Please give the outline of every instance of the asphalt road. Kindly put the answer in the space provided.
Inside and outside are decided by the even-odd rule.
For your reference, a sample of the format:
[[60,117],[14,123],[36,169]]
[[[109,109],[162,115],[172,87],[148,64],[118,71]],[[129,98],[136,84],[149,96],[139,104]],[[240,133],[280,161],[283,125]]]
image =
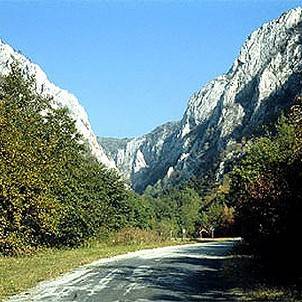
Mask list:
[[146,250],[99,261],[87,266],[78,269],[53,281],[44,282],[30,292],[16,296],[8,301],[12,302],[36,301],[53,302],[68,301],[91,302],[113,302],[156,301],[236,301],[227,291],[228,285],[224,281],[221,271],[222,263],[236,240],[230,240],[221,242],[201,243],[190,245],[160,248],[151,250]]

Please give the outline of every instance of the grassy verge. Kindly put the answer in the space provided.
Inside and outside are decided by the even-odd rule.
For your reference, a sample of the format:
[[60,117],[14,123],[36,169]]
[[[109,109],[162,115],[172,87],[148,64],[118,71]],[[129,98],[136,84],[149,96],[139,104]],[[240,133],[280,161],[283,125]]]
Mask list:
[[234,294],[240,297],[240,301],[271,301],[294,302],[302,301],[302,290],[297,284],[293,283],[284,284],[272,276],[269,276],[265,273],[263,268],[256,259],[251,256],[240,256],[224,260],[223,273],[225,282],[229,284],[229,291]]
[[94,241],[88,245],[74,249],[46,249],[30,256],[14,257],[0,257],[0,301],[7,297],[35,286],[38,282],[54,278],[79,266],[90,263],[95,260],[135,251],[142,249],[159,247],[184,243],[188,243],[188,241],[167,240],[162,242],[142,243],[134,243],[128,244],[118,243],[114,245],[103,242]]

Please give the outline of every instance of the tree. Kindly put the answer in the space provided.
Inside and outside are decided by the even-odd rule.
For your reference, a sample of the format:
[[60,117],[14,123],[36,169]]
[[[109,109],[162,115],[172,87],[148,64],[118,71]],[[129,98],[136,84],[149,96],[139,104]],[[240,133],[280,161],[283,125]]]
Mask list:
[[254,252],[273,268],[284,272],[288,268],[300,270],[298,258],[302,252],[299,247],[289,248],[294,240],[300,236],[302,205],[302,197],[301,184],[302,152],[301,128],[302,105],[298,98],[298,103],[289,111],[288,115],[280,118],[274,130],[263,137],[257,138],[250,142],[245,151],[245,155],[231,174],[231,194],[236,210],[236,223],[247,244],[252,248]]
[[[43,140],[43,135],[46,121],[41,112],[50,110],[49,100],[41,97],[34,92],[34,79],[25,75],[17,64],[13,64],[11,73],[1,79],[0,100],[0,168],[1,172],[0,185],[0,232],[1,236],[0,251],[4,253],[11,250],[19,252],[30,246],[35,246],[55,235],[60,210],[60,206],[51,191],[52,176],[52,167],[48,162],[48,143]],[[50,182],[46,181],[46,175]]]
[[84,139],[78,132],[67,108],[52,109],[52,99],[37,94],[35,89],[36,85],[34,78],[27,75],[18,64],[14,63],[11,67],[11,73],[1,79],[0,88],[0,165],[1,172],[0,183],[0,253],[5,254],[12,254],[28,252],[41,246],[74,246],[80,244],[86,239],[95,235],[103,228],[113,231],[120,229],[134,222],[143,225],[143,217],[137,217],[132,213],[139,210],[139,204],[131,199],[125,184],[116,171],[108,170],[91,155]]

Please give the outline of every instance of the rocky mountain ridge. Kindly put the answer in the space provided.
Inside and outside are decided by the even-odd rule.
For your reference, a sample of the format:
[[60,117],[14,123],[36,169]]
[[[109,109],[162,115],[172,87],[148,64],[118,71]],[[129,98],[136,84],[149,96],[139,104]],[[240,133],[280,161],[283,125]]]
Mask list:
[[[186,180],[195,175],[202,178],[211,169],[215,169],[218,174],[224,170],[224,162],[232,156],[232,150],[244,137],[252,134],[256,128],[278,116],[283,109],[287,108],[297,95],[301,93],[302,81],[302,8],[298,7],[283,14],[278,18],[265,24],[251,34],[241,48],[239,55],[228,72],[211,81],[194,94],[189,100],[187,108],[181,121],[160,126],[150,133],[140,137],[126,140],[122,146],[116,142],[116,148],[106,154],[114,160],[116,165],[125,176],[130,179],[133,187],[136,191],[141,192],[149,185],[162,184],[176,184]],[[108,140],[102,138],[100,143],[108,151]]]
[[115,167],[114,162],[108,158],[101,146],[98,143],[89,121],[88,116],[84,108],[80,104],[77,98],[72,94],[67,91],[56,86],[56,85],[49,81],[46,75],[41,68],[19,52],[15,50],[9,45],[0,39],[0,75],[6,74],[9,72],[11,63],[15,60],[19,63],[21,67],[31,75],[35,76],[37,83],[37,92],[45,96],[49,96],[53,97],[54,106],[63,107],[67,107],[70,111],[71,116],[75,119],[77,128],[89,145],[92,153],[98,160],[108,167],[111,168]]

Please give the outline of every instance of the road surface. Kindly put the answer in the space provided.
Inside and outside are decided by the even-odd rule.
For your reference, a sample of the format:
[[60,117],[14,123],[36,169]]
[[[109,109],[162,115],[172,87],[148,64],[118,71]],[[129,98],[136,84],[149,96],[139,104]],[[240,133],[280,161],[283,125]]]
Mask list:
[[224,281],[221,271],[222,264],[228,253],[234,244],[235,240],[229,240],[221,242],[201,243],[182,246],[167,247],[136,252],[101,260],[80,268],[55,280],[42,283],[31,291],[11,298],[10,302],[26,302],[30,301],[43,302],[77,301],[82,302],[114,302],[181,301],[237,301],[227,291],[227,285]]

